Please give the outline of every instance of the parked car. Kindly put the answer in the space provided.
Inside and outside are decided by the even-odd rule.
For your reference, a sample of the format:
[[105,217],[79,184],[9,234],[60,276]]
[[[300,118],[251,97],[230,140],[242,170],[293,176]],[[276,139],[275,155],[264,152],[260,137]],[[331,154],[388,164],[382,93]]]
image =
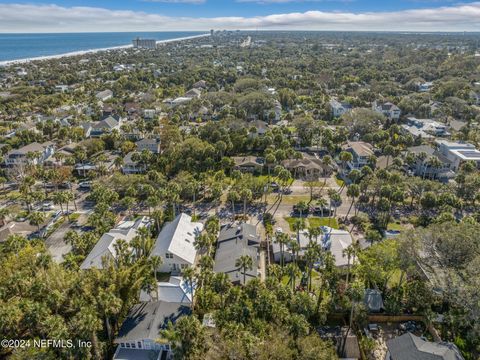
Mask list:
[[45,201],[47,202],[43,202],[41,207],[42,211],[49,211],[54,210],[54,204],[51,202]]
[[310,210],[314,215],[319,216],[327,217],[331,216],[331,211],[329,208],[325,207],[312,207]]
[[82,189],[86,190],[91,188],[92,184],[92,182],[90,181],[83,181],[85,182],[80,182],[79,184],[79,188]]
[[[298,206],[297,205],[293,205],[293,213],[296,215],[300,215],[300,210]],[[307,209],[301,211],[302,215],[306,215],[305,216],[309,214],[310,209],[309,208],[305,208]]]

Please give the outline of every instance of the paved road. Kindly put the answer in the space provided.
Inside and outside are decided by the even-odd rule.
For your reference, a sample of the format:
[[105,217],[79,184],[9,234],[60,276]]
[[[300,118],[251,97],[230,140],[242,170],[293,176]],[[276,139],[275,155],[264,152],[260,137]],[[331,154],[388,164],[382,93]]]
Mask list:
[[63,256],[70,252],[72,248],[70,244],[69,244],[64,241],[65,235],[68,231],[74,229],[78,229],[78,227],[86,222],[87,217],[85,214],[81,214],[77,221],[72,223],[66,219],[56,231],[49,236],[45,241],[46,246],[52,257],[55,262],[60,263],[64,261]]
[[48,238],[45,241],[48,250],[52,256],[53,260],[58,263],[63,262],[63,256],[67,254],[67,253],[71,251],[71,245],[67,244],[64,240],[65,235],[71,228],[71,223],[66,219],[63,224]]

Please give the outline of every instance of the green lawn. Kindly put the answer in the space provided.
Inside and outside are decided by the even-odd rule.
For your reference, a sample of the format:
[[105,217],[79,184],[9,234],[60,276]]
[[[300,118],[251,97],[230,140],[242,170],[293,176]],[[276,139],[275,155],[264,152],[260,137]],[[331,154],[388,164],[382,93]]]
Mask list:
[[337,185],[341,187],[345,185],[344,179],[343,181],[338,175],[336,177],[335,175],[335,179],[334,177],[336,184],[337,182]]
[[288,222],[290,230],[291,232],[296,231],[294,230],[294,226],[295,220],[298,218],[291,217],[285,217],[284,219]]
[[[309,195],[284,195],[282,198],[282,204],[287,205],[296,205],[298,202],[303,201],[308,202],[310,199]],[[267,196],[267,200],[269,204],[273,204],[277,200],[278,196],[276,192]]]
[[80,215],[80,213],[74,213],[69,216],[71,222],[77,221],[79,219]]
[[[305,222],[305,228],[312,227],[329,226],[335,229],[338,229],[339,227],[337,220],[338,219],[332,218],[308,217],[310,218],[304,218]],[[286,217],[284,218],[288,223],[291,231],[293,232],[294,230],[293,225],[294,227],[295,220],[299,218],[293,217]]]
[[389,223],[387,227],[387,230],[401,231],[405,230],[404,229],[403,225],[398,223],[392,222],[393,223]]
[[339,226],[336,218],[329,218],[311,217],[313,218],[308,218],[309,225],[313,227],[328,226],[338,230]]

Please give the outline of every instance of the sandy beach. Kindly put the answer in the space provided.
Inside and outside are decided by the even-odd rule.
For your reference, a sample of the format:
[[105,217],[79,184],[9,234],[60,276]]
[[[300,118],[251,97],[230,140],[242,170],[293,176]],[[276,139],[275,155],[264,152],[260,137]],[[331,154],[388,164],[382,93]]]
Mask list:
[[[37,57],[20,59],[12,60],[0,61],[0,66],[4,66],[17,65],[27,63],[33,61],[37,61],[55,59],[74,56],[97,53],[97,52],[114,51],[133,48],[133,45],[122,45],[118,46],[103,48],[83,50],[72,52],[60,54],[43,56]],[[157,45],[162,44],[175,42],[188,40],[210,36],[211,34],[207,33],[203,34],[185,37],[170,39],[156,41]]]

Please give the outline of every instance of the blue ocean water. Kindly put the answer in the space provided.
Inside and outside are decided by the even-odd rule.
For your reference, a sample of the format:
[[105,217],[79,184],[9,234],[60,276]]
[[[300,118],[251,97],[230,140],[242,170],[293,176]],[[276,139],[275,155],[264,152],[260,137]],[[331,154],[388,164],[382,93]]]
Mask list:
[[0,61],[16,60],[43,56],[58,55],[71,52],[86,50],[98,49],[132,44],[132,40],[137,37],[160,40],[165,40],[192,36],[202,34],[201,32],[116,32],[114,33],[68,33],[60,34],[56,33],[46,34],[0,34]]

